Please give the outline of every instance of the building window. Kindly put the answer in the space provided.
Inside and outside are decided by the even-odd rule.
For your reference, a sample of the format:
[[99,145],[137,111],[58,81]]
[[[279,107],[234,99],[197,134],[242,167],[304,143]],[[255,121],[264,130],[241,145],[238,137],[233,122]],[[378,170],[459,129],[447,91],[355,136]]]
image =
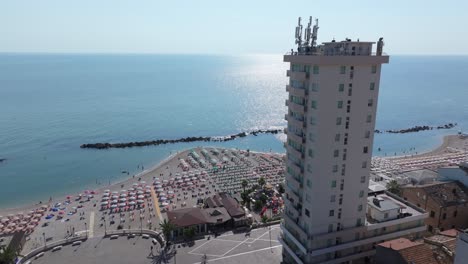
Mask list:
[[346,66],[340,66],[340,74],[345,74],[346,72]]
[[304,66],[299,64],[292,64],[292,71],[295,72],[303,72],[304,70]]
[[308,187],[311,187],[311,183],[310,179],[307,179],[306,183]]
[[310,124],[312,125],[316,125],[316,118],[314,117],[310,117]]
[[318,92],[319,89],[318,84],[319,83],[311,83],[310,86],[310,90],[314,92]]
[[334,188],[336,187],[336,180],[332,180],[331,183],[331,187]]
[[446,213],[443,213],[442,218],[444,221],[446,218]]
[[361,218],[358,218],[356,222],[356,226],[361,226],[362,224],[361,220],[362,222]]
[[319,66],[318,65],[314,65],[313,68],[313,74],[319,74]]
[[339,142],[340,140],[340,134],[336,134],[335,137],[335,142]]
[[362,168],[367,168],[367,161],[363,161],[365,162],[362,162]]
[[364,192],[362,189],[359,193],[359,197],[362,198],[364,196]]
[[[329,224],[328,227],[328,231],[329,233],[333,232],[333,224]],[[331,245],[332,242],[330,238],[329,240],[329,243],[327,244]]]
[[366,146],[364,147],[363,148],[363,153],[366,154],[368,153],[368,147]]
[[363,206],[361,203],[358,207],[358,211],[361,212],[363,208]]
[[309,217],[310,217],[310,213],[308,209],[305,209],[305,215]]
[[375,74],[377,71],[377,65],[372,65],[371,73]]
[[335,202],[336,200],[336,195],[331,195],[330,200],[330,202]]
[[384,215],[384,219],[387,219],[388,217],[388,213],[385,213]]
[[311,108],[316,109],[317,109],[317,102],[313,100],[312,102],[311,100]]
[[428,231],[431,232],[433,231],[433,227],[430,225],[428,225]]
[[314,154],[312,149],[308,149],[308,155],[309,157],[313,158]]
[[367,123],[371,123],[372,121],[372,116],[371,115],[367,115],[366,121]]
[[433,218],[435,217],[435,212],[433,211],[430,212],[430,217]]
[[365,183],[366,179],[366,176],[361,176],[360,182],[363,183]]
[[338,170],[338,165],[333,165],[333,169],[332,172],[336,173]]
[[334,157],[338,157],[339,155],[339,150],[334,150],[334,154],[333,155]]
[[313,133],[309,133],[309,140],[312,142],[316,141],[315,140],[314,134]]
[[307,165],[307,170],[308,172],[312,172],[312,169],[310,164]]
[[344,84],[342,83],[340,84],[339,85],[339,92],[343,92],[344,90]]
[[330,210],[329,213],[330,218],[331,217],[334,216],[334,210]]
[[342,118],[341,117],[337,117],[336,121],[336,125],[341,125],[342,122]]
[[310,197],[308,193],[306,193],[306,201],[310,202]]
[[338,109],[342,109],[343,105],[343,101],[338,101],[337,104]]
[[372,82],[370,84],[370,90],[375,90],[375,84],[376,83]]
[[370,131],[366,131],[365,134],[365,138],[370,138]]
[[373,99],[369,99],[368,102],[368,106],[371,107],[373,106]]
[[457,217],[457,211],[454,211],[453,213],[453,217]]

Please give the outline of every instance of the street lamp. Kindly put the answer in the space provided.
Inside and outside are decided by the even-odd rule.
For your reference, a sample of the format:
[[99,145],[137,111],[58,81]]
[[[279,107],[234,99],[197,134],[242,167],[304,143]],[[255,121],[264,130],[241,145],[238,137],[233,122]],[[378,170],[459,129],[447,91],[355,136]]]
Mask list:
[[140,214],[140,223],[141,235],[142,233],[142,218]]
[[46,241],[45,232],[41,233],[43,234],[44,244],[44,249],[46,246]]
[[104,223],[105,235],[107,235],[106,224],[106,218],[104,218]]
[[88,238],[88,233],[87,224],[88,223],[84,222],[86,234],[86,238]]

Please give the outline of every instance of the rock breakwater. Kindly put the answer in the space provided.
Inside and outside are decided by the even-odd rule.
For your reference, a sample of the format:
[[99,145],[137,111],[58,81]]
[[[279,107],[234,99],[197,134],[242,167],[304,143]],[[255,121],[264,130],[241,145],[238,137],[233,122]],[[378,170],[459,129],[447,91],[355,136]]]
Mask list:
[[102,149],[117,148],[129,148],[133,147],[154,146],[168,144],[180,143],[195,142],[222,142],[234,140],[234,139],[244,137],[251,135],[257,136],[259,134],[276,134],[280,133],[283,129],[268,129],[266,130],[257,130],[249,132],[243,132],[227,136],[215,137],[188,137],[176,139],[160,139],[148,141],[131,142],[119,143],[99,143],[81,144],[80,148]]

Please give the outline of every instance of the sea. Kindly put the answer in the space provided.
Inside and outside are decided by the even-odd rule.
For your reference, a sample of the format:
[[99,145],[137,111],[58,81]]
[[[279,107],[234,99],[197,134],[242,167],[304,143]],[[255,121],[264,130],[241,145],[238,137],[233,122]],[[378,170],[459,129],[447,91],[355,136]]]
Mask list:
[[[282,62],[282,54],[233,56],[216,55],[138,54],[5,54],[0,54],[0,157],[7,160],[0,163],[0,209],[26,205],[114,183],[156,165],[172,153],[202,145],[285,153],[282,142],[286,136],[266,134],[241,138],[227,142],[205,143],[198,142],[122,149],[97,150],[79,148],[82,143],[143,141],[157,139],[172,139],[190,136],[223,136],[245,131],[285,127],[287,64]],[[418,125],[436,126],[448,123],[458,123],[454,129],[436,130],[404,134],[379,134],[375,136],[373,155],[387,156],[430,150],[440,144],[444,135],[468,130],[468,56],[391,56],[390,63],[383,66],[379,98],[376,128],[381,130],[406,128]]]

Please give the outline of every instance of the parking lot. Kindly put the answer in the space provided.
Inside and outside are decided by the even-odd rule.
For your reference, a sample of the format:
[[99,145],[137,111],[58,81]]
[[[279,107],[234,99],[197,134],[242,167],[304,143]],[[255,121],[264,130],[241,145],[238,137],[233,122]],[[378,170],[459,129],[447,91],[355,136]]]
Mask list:
[[[261,228],[252,230],[248,236],[244,233],[234,234],[230,232],[214,238],[198,240],[191,246],[184,246],[179,243],[176,247],[177,252],[174,258],[169,259],[169,263],[185,263],[189,264],[200,263],[204,259],[209,263],[254,263],[258,264],[263,263],[281,263],[281,246],[278,240],[280,230],[279,225],[271,226],[271,230],[268,228]],[[271,233],[271,244],[270,241],[270,231]]]
[[[139,236],[132,238],[128,238],[124,236],[120,236],[118,239],[100,238],[92,238],[78,246],[65,246],[60,250],[54,252],[50,251],[45,252],[44,256],[37,259],[31,259],[31,262],[35,264],[61,264],[65,263],[70,264],[80,264],[84,263],[91,264],[125,264],[129,263],[142,264],[146,264],[155,263],[155,260],[159,254],[160,249],[157,245],[153,245],[150,239],[144,239]],[[153,257],[151,254],[151,246],[153,246]]]

